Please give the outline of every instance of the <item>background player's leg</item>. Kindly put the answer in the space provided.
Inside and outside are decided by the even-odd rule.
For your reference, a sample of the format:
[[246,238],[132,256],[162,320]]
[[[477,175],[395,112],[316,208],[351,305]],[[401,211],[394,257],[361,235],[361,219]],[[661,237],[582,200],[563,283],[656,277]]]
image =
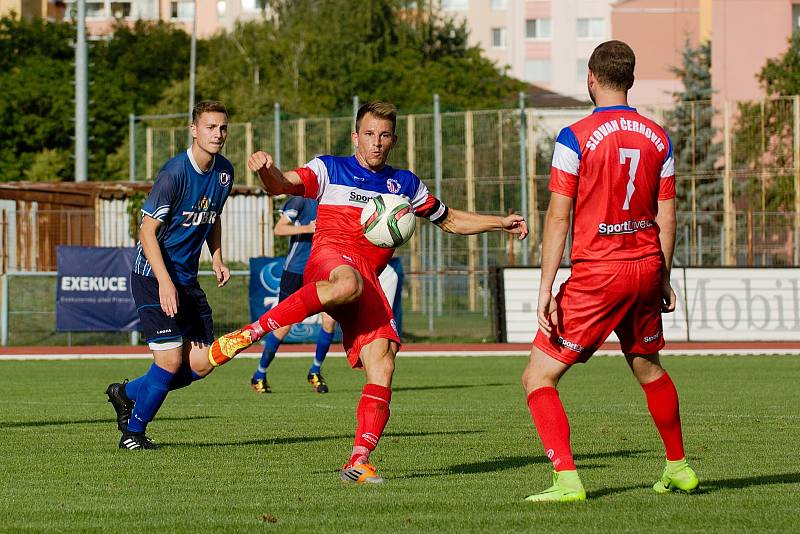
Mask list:
[[329,350],[333,337],[336,323],[332,317],[325,313],[322,314],[322,325],[317,339],[315,356],[311,366],[308,372],[307,379],[316,393],[327,393],[329,389],[327,384],[321,373],[321,368]]
[[626,355],[626,360],[645,393],[648,409],[665,446],[667,463],[663,477],[654,487],[657,492],[674,491],[692,492],[698,485],[697,477],[686,461],[683,442],[678,396],[677,391],[669,375],[661,366],[658,353],[650,355]]
[[341,474],[341,479],[362,483],[380,483],[384,481],[369,463],[369,455],[376,447],[390,417],[391,383],[394,370],[394,362],[399,346],[395,341],[381,338],[369,343],[361,349],[360,357],[365,369],[366,381],[357,410],[357,428],[351,457]]
[[269,367],[274,359],[279,348],[283,340],[291,328],[291,326],[287,326],[271,332],[266,336],[263,350],[257,368],[250,381],[251,387],[258,394],[271,393],[271,388],[266,378],[266,374]]
[[538,434],[543,445],[547,456],[552,462],[554,471],[553,486],[543,492],[529,496],[528,501],[558,501],[563,502],[585,499],[585,491],[577,473],[570,445],[570,429],[567,417],[556,388],[560,379],[569,368],[567,364],[553,358],[534,345],[532,349],[528,364],[522,375],[522,382],[526,392],[528,406]]

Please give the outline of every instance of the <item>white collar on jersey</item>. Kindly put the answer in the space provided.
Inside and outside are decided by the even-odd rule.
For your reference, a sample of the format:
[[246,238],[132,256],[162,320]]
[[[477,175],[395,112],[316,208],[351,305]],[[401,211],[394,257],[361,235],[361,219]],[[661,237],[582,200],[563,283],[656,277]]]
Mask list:
[[194,158],[192,153],[191,146],[186,151],[190,162],[196,172],[200,174],[208,174],[213,169],[215,161],[215,156],[216,155],[212,156],[212,161],[208,171],[202,171],[197,163]]

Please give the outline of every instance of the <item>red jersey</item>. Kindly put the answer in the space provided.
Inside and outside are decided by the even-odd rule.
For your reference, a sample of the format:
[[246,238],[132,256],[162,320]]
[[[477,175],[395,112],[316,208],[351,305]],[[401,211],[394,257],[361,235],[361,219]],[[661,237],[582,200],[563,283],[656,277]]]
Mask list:
[[572,228],[573,238],[571,257],[573,262],[604,260],[633,260],[661,253],[658,227],[655,221],[659,200],[667,200],[675,196],[673,149],[669,137],[661,126],[637,113],[636,109],[626,106],[599,107],[590,115],[561,131],[555,143],[549,190],[575,199]]
[[304,197],[319,200],[318,214],[311,255],[318,249],[335,249],[344,254],[353,254],[364,258],[380,273],[393,255],[394,249],[377,247],[366,239],[360,220],[361,210],[372,197],[385,193],[400,195],[408,200],[417,216],[427,218],[436,224],[445,217],[447,209],[443,203],[432,195],[422,181],[411,171],[385,166],[377,173],[361,166],[355,157],[320,156],[307,163],[305,167],[296,170],[305,185]]

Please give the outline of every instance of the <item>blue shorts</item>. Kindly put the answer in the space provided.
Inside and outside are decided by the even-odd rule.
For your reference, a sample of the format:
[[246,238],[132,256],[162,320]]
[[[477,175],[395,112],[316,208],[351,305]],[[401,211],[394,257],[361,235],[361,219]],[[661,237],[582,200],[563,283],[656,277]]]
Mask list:
[[281,276],[279,292],[279,302],[284,300],[303,286],[304,275],[295,273],[288,271],[284,271]]
[[197,281],[190,285],[175,284],[178,296],[178,313],[173,317],[167,316],[161,308],[157,279],[131,273],[131,290],[137,309],[146,341],[152,343],[182,337],[184,342],[191,341],[211,344],[214,340],[212,313],[205,294]]

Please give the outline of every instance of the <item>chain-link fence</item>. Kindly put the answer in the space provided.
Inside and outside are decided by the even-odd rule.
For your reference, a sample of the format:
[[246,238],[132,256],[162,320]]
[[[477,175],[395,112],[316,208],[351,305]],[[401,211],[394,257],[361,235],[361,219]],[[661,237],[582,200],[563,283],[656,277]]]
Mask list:
[[[679,221],[677,262],[686,265],[800,265],[800,186],[800,97],[782,97],[756,102],[681,102],[669,106],[643,108],[639,111],[664,125],[671,136],[675,156]],[[529,264],[538,265],[543,214],[547,207],[550,158],[554,140],[560,129],[587,114],[587,109],[533,109],[528,108],[398,116],[398,143],[390,156],[390,164],[412,169],[451,206],[487,213],[504,214],[512,210],[528,214],[532,231],[525,250],[507,257],[517,264],[527,258]],[[341,155],[352,153],[350,134],[353,117],[283,119],[279,116],[244,124],[232,124],[226,153],[249,185],[257,180],[245,168],[246,159],[253,150],[262,149],[277,154],[283,168],[299,166],[318,154],[329,153]],[[140,125],[136,140],[136,168],[139,179],[152,179],[156,162],[163,162],[185,145],[186,128]],[[475,239],[459,240],[444,254],[443,268],[469,263],[465,258],[475,255]]]
[[[436,309],[435,273],[406,272],[402,304],[402,318],[403,338],[405,342],[472,342],[495,341],[497,328],[494,297],[497,293],[492,288],[492,273],[488,270],[480,270],[474,273],[451,273],[443,278],[445,291],[440,310]],[[56,332],[56,272],[25,273],[14,272],[0,275],[0,345],[117,345],[131,343],[130,333],[112,332]],[[204,270],[198,280],[206,292],[214,314],[215,332],[221,334],[239,328],[250,321],[248,305],[249,277],[248,271],[234,271],[228,284],[223,288],[218,288],[214,274]],[[476,303],[470,308],[470,278],[475,278]]]

